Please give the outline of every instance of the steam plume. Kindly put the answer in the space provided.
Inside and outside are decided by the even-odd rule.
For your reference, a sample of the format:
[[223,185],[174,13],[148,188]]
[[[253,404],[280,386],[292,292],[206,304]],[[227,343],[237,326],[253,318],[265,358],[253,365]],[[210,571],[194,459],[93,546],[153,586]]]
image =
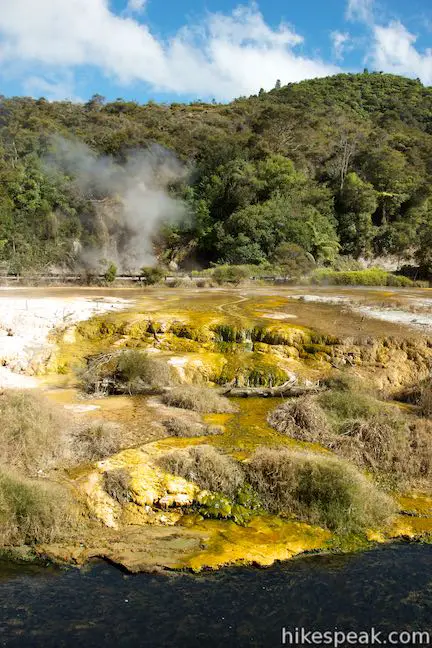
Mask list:
[[98,247],[88,245],[80,250],[81,261],[87,266],[96,267],[101,259],[113,260],[120,270],[126,272],[135,271],[144,265],[155,262],[151,241],[163,222],[176,222],[184,217],[185,211],[183,203],[169,195],[168,186],[186,176],[186,169],[170,152],[159,146],[154,146],[147,150],[131,153],[123,165],[106,156],[99,157],[85,144],[56,137],[53,146],[54,151],[47,162],[73,177],[79,191],[93,203],[91,214],[86,216],[87,226],[96,236]]

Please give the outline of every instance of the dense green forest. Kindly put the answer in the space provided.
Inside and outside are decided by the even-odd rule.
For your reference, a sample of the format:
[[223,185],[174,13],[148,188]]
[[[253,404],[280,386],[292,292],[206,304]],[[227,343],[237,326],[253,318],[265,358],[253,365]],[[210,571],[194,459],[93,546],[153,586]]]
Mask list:
[[182,217],[159,225],[151,232],[153,249],[160,262],[206,266],[212,263],[251,264],[277,260],[292,243],[317,263],[340,266],[344,257],[359,258],[394,255],[404,262],[417,263],[427,271],[432,268],[432,88],[423,87],[420,81],[366,71],[362,74],[344,74],[275,88],[248,98],[242,97],[229,104],[139,104],[121,99],[109,103],[97,94],[86,104],[2,97],[0,104],[0,261],[3,271],[18,273],[31,269],[79,268],[83,251],[103,249],[100,205],[117,197],[90,179],[84,185],[76,180],[73,170],[46,164],[60,138],[85,143],[98,156],[108,156],[122,166],[133,152],[158,145],[174,153],[186,170],[170,181],[166,191],[183,203]]

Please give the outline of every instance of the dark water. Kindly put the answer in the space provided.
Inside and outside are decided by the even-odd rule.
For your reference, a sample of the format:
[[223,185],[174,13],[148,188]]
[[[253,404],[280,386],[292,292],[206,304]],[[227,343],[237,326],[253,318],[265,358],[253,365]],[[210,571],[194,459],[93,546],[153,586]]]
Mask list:
[[335,629],[362,631],[374,626],[383,631],[432,630],[432,546],[400,544],[350,556],[313,556],[278,565],[266,570],[239,568],[201,575],[126,575],[107,564],[98,564],[83,572],[47,570],[0,565],[0,646],[63,647],[142,646],[152,648],[184,648],[206,647],[241,648],[245,646],[272,647],[281,645],[281,627],[302,627],[322,631]]

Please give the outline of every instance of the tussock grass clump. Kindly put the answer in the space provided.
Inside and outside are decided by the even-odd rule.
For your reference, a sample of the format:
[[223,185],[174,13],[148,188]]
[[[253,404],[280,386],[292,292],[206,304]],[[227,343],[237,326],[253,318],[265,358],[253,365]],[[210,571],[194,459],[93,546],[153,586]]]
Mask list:
[[420,478],[430,479],[432,476],[432,421],[418,420],[410,425],[410,449],[409,454],[406,458],[408,462],[410,474]]
[[422,390],[418,402],[420,410],[421,415],[427,417],[432,417],[432,387],[430,384]]
[[[421,419],[411,423],[396,409],[362,394],[343,391],[315,397],[306,397],[296,400],[291,400],[272,411],[268,417],[269,423],[279,432],[302,441],[316,442],[359,467],[367,470],[381,480],[383,476],[407,485],[432,474],[432,425]],[[329,409],[327,417],[324,408],[319,404],[323,401]]]
[[64,410],[54,405],[40,393],[27,390],[6,390],[0,397],[0,463],[12,467],[29,474],[33,474],[40,470],[45,470],[50,468],[66,456],[68,449],[67,434],[68,420]]
[[418,412],[421,416],[428,417],[432,417],[432,379],[429,378],[409,387],[406,387],[398,393],[396,397],[399,401],[411,404],[418,407]]
[[323,436],[329,433],[329,428],[327,418],[325,413],[316,400],[309,397],[303,397],[290,400],[285,403],[271,412],[268,417],[268,421],[272,427],[280,433],[305,441],[317,441]]
[[235,411],[235,408],[227,398],[219,394],[213,389],[200,386],[193,386],[185,385],[177,387],[166,393],[162,397],[163,403],[170,406],[194,411],[202,413],[229,413]]
[[172,417],[163,421],[163,426],[169,435],[175,437],[183,437],[187,438],[194,437],[219,435],[223,433],[223,429],[219,426],[214,425],[208,426],[198,422],[184,420],[179,418]]
[[165,429],[170,436],[177,437],[198,437],[203,435],[205,427],[203,424],[196,422],[186,421],[182,419],[172,417],[164,420],[162,423]]
[[76,460],[92,462],[101,460],[110,456],[120,451],[123,446],[123,434],[120,426],[113,424],[104,423],[106,424],[97,424],[89,426],[77,433],[74,437],[72,451]]
[[71,503],[68,491],[59,485],[47,481],[30,479],[5,469],[0,469],[0,545],[32,544],[46,542],[51,542],[61,537],[68,525],[72,521]]
[[130,475],[126,469],[122,468],[112,470],[108,471],[103,474],[103,482],[104,490],[114,499],[119,503],[123,504],[131,500],[131,480]]
[[401,474],[409,472],[408,465],[410,458],[410,442],[408,430],[401,419],[381,416],[374,416],[368,420],[360,419],[348,420],[342,425],[337,434],[327,440],[327,447],[359,466],[364,467],[375,473],[386,473]]
[[184,289],[188,289],[195,288],[196,284],[187,276],[183,276],[185,277],[178,277],[166,283],[167,287]]
[[295,452],[285,449],[259,448],[245,466],[248,481],[257,493],[266,510],[276,514],[293,515],[304,521],[326,527],[333,531],[344,532],[357,532],[385,525],[394,511],[394,505],[391,499],[379,490],[353,467],[343,461],[334,457]]
[[169,473],[180,476],[197,484],[201,489],[220,493],[232,497],[244,483],[244,474],[240,465],[232,458],[222,453],[210,445],[200,445],[193,447],[172,451],[160,457],[159,462],[160,466]]
[[194,281],[196,288],[210,288],[214,286],[214,284],[210,279],[199,278]]

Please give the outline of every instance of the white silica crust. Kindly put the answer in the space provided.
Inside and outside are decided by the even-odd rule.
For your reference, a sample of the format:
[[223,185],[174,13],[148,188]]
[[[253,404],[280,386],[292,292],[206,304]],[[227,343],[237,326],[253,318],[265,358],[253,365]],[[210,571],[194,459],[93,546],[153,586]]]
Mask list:
[[0,290],[0,388],[27,388],[36,387],[38,383],[37,379],[29,374],[37,358],[51,349],[48,337],[55,328],[65,329],[78,322],[86,320],[95,315],[111,311],[125,309],[131,302],[125,299],[109,297],[22,297],[5,290]]

